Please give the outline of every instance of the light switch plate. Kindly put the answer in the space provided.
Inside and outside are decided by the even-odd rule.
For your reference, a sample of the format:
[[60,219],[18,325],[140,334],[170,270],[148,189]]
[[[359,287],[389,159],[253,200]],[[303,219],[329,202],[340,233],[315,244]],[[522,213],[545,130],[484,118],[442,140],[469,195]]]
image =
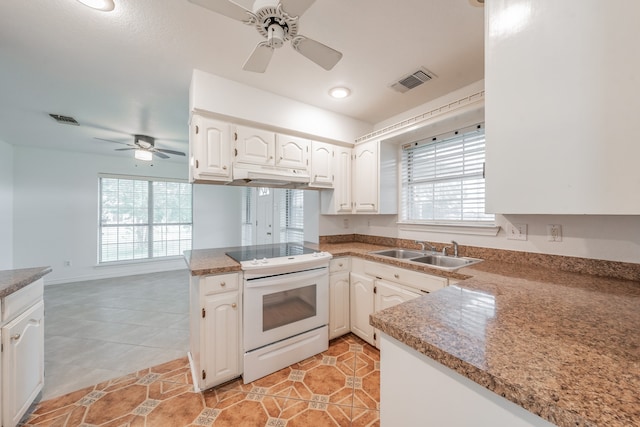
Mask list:
[[514,223],[512,224],[508,224],[507,231],[507,239],[512,240],[520,240],[527,241],[527,224],[520,224]]

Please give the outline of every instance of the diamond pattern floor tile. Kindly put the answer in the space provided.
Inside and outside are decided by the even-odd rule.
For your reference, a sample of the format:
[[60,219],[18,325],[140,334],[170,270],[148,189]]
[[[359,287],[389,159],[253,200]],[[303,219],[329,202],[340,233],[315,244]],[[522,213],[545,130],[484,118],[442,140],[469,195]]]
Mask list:
[[379,427],[379,351],[351,334],[331,341],[328,350],[246,385],[238,379],[200,393],[194,391],[187,357],[182,358],[113,379],[49,400],[38,403],[23,420],[22,427],[57,426],[61,427],[98,426],[161,427],[202,426],[283,427],[310,426],[319,427],[340,426]]

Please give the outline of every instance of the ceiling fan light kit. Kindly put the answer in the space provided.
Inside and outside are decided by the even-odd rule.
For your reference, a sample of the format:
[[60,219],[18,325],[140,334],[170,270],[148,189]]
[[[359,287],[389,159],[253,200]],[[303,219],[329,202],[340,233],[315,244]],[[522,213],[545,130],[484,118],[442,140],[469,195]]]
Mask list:
[[120,144],[125,145],[130,148],[118,148],[114,151],[123,151],[134,150],[134,158],[138,160],[147,161],[152,161],[154,156],[164,159],[171,158],[166,154],[185,156],[185,152],[176,151],[174,150],[155,148],[155,138],[146,135],[134,134],[134,144],[124,142],[106,139],[96,137],[95,139]]
[[143,149],[138,149],[134,150],[134,157],[136,160],[147,161],[152,161],[153,155],[152,151],[148,151]]
[[315,0],[255,0],[252,12],[230,0],[188,0],[193,3],[228,17],[256,27],[257,31],[267,40],[258,44],[243,66],[243,70],[260,73],[265,72],[272,56],[273,50],[282,47],[286,41],[291,41],[292,48],[310,60],[326,70],[330,70],[342,59],[342,53],[310,38],[298,34],[298,21],[300,16],[312,5]]

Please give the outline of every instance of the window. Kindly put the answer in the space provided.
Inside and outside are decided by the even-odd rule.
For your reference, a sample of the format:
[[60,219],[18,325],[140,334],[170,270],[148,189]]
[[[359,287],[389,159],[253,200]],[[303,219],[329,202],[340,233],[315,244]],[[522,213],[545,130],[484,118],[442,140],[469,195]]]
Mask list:
[[280,222],[281,226],[281,241],[286,242],[304,242],[304,221],[303,198],[304,195],[303,190],[288,189],[283,191],[281,196],[283,200],[280,205],[285,207],[280,210],[281,218]]
[[494,215],[485,213],[485,181],[484,177],[485,145],[484,125],[480,124],[443,135],[407,144],[402,147],[401,194],[401,222],[458,225],[493,224]]
[[155,258],[182,255],[183,251],[191,249],[192,233],[192,189],[190,184],[181,182],[172,181],[150,180],[145,178],[100,176],[100,208],[99,263],[128,260]]

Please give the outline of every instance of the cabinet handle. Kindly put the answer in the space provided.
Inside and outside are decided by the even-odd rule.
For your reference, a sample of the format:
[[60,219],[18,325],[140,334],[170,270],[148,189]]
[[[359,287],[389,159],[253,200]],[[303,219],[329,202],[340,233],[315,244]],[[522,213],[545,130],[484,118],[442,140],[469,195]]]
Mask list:
[[343,264],[341,263],[339,263],[339,267],[343,267]]
[[197,160],[196,159],[195,164],[196,169],[199,168],[199,161]]
[[221,282],[220,285],[221,287],[225,287],[226,286],[226,282]]
[[399,274],[394,274],[394,278],[399,279]]
[[237,304],[236,303],[232,303],[231,306],[231,307],[235,309],[237,306]]
[[16,334],[12,336],[11,335],[11,340],[14,341],[16,341],[20,339],[21,335],[22,334]]
[[223,170],[227,170],[227,166],[226,165],[222,167]]

